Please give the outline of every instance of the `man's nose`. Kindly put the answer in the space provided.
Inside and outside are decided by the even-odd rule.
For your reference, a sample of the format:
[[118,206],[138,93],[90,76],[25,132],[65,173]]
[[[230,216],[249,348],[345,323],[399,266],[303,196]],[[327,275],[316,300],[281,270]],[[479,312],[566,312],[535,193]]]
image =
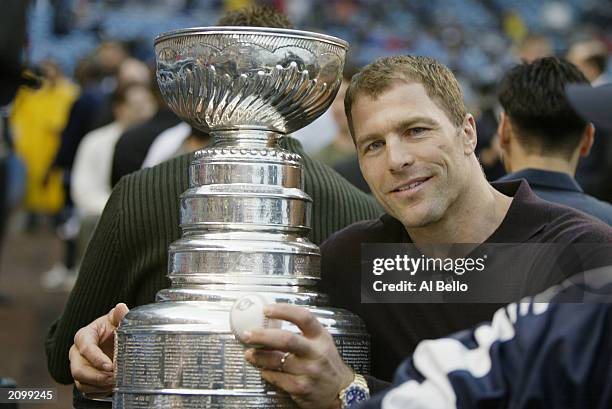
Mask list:
[[407,145],[397,138],[391,138],[387,142],[386,146],[387,152],[388,169],[392,172],[399,172],[412,165],[416,159]]

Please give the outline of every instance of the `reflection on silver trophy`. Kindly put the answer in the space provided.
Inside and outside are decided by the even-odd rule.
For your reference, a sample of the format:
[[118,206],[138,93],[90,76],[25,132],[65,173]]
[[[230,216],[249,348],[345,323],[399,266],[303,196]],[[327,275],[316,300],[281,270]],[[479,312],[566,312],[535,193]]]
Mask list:
[[[311,198],[305,193],[301,157],[278,146],[279,138],[309,124],[327,109],[339,88],[347,44],[334,37],[294,30],[241,27],[213,27],[181,30],[162,35],[156,39],[157,77],[164,99],[173,111],[187,122],[211,134],[215,140],[211,146],[197,153],[189,171],[190,188],[182,194],[180,221],[183,236],[169,247],[169,275],[171,287],[157,293],[157,302],[131,310],[117,330],[115,360],[117,377],[113,408],[291,408],[296,406],[288,395],[265,383],[257,370],[245,361],[243,345],[233,337],[229,324],[229,311],[234,301],[246,294],[259,293],[272,301],[304,305],[313,312],[332,335],[344,360],[359,373],[369,373],[369,339],[359,318],[346,311],[327,307],[327,297],[313,288],[320,275],[320,255],[318,247],[306,239],[310,226]],[[299,331],[294,325],[284,322],[283,329]]]

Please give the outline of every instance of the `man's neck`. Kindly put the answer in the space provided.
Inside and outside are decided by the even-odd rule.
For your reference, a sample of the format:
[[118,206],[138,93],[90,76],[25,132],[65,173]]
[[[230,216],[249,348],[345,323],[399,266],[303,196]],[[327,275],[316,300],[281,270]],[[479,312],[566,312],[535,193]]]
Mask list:
[[509,165],[510,172],[514,173],[529,168],[545,170],[563,173],[565,173],[573,177],[575,174],[577,164],[574,160],[568,161],[567,159],[563,158],[548,156],[548,157],[532,155],[526,155],[513,158],[511,159]]
[[479,175],[476,183],[470,183],[468,190],[461,195],[447,211],[445,216],[437,222],[421,228],[406,228],[413,242],[418,246],[419,243],[483,243],[501,224],[506,215],[512,201],[512,197],[505,196],[489,184],[478,168]]

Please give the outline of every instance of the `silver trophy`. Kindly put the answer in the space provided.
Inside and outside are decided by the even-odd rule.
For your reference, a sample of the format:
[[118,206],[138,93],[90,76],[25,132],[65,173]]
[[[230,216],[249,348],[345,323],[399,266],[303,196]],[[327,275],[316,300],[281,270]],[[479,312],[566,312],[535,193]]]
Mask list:
[[[158,292],[156,303],[130,310],[117,331],[115,356],[116,380],[113,401],[114,408],[294,408],[295,404],[288,395],[263,381],[258,370],[244,360],[244,347],[231,333],[228,312],[235,300],[247,294],[258,293],[272,301],[302,305],[310,309],[333,336],[342,358],[359,373],[369,373],[369,338],[360,319],[347,311],[327,307],[327,297],[313,288],[320,276],[320,251],[306,237],[310,228],[311,199],[304,191],[303,167],[300,156],[279,147],[279,138],[309,124],[327,109],[339,88],[347,43],[334,37],[296,30],[237,27],[212,27],[180,30],[161,35],[156,39],[157,77],[163,97],[173,111],[187,122],[211,134],[214,139],[211,146],[197,153],[189,171],[190,188],[182,194],[180,220],[183,236],[169,248],[169,273],[171,287]],[[300,330],[285,321],[282,328],[296,332]]]

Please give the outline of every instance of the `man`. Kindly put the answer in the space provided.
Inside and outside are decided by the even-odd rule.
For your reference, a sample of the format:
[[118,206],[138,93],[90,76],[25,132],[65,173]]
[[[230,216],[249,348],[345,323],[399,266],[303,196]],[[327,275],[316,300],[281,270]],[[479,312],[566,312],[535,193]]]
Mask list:
[[574,43],[570,48],[567,55],[567,59],[574,64],[584,73],[588,80],[594,86],[603,85],[611,81],[606,74],[608,61],[608,54],[606,45],[600,41],[596,40],[584,40]]
[[312,156],[314,158],[328,165],[333,167],[339,162],[353,155],[355,150],[346,122],[346,116],[344,112],[344,97],[352,76],[356,73],[356,68],[349,66],[345,66],[340,87],[336,96],[329,109],[333,116],[337,129],[336,135],[332,141],[324,146]]
[[526,179],[535,193],[543,199],[565,205],[595,216],[610,225],[612,224],[612,205],[585,194],[574,178],[579,159],[589,154],[594,140],[594,127],[575,112],[567,101],[564,88],[569,84],[588,84],[587,79],[575,66],[568,62],[554,57],[546,57],[530,63],[521,64],[509,70],[500,82],[499,101],[504,110],[501,116],[498,130],[505,168],[509,173],[498,181]]
[[[110,196],[112,188],[110,181],[114,147],[116,142],[125,129],[148,120],[156,111],[155,101],[148,85],[134,82],[119,86],[113,93],[111,100],[114,116],[114,121],[92,131],[85,135],[77,150],[71,174],[72,179],[71,194],[80,219],[80,227],[78,235],[77,266],[101,214]],[[65,288],[71,289],[76,279],[76,274],[64,277],[63,284]]]
[[[596,133],[591,155],[581,160],[576,173],[576,178],[586,192],[608,202],[612,202],[612,179],[610,175],[612,171],[612,133],[604,132],[600,129]],[[581,70],[592,85],[597,86],[607,84],[612,81],[607,73],[608,65],[608,53],[606,45],[597,39],[586,39],[578,41],[571,46],[567,54],[567,59]]]
[[[84,256],[77,280],[62,315],[51,327],[45,343],[49,370],[54,379],[61,383],[71,383],[76,380],[76,386],[84,392],[108,391],[112,388],[113,370],[95,369],[94,359],[87,361],[82,354],[92,351],[108,334],[96,333],[93,345],[81,350],[77,347],[71,348],[78,330],[107,312],[120,301],[132,307],[153,302],[155,293],[168,286],[167,273],[167,252],[169,244],[180,238],[179,215],[179,195],[188,188],[188,167],[193,158],[191,153],[170,160],[152,168],[142,170],[123,178],[113,191]],[[281,142],[282,147],[302,156],[304,166],[305,190],[313,200],[311,240],[318,245],[332,233],[354,222],[371,218],[381,214],[380,208],[373,199],[353,187],[330,168],[314,161],[304,154],[300,144],[294,138],[286,137]],[[290,23],[285,16],[266,7],[253,7],[228,14],[219,23],[225,25],[242,25],[291,28]],[[76,407],[87,407],[94,405],[77,395],[75,402]]]
[[156,107],[153,96],[148,86],[141,84],[133,83],[122,86],[114,91],[112,98],[114,121],[109,124],[88,133],[79,144],[72,172],[73,183],[71,194],[76,205],[82,217],[92,217],[96,219],[100,216],[111,193],[110,178],[114,145],[124,130],[148,119],[154,114]]
[[[612,243],[612,232],[609,227],[579,212],[541,200],[529,188],[526,182],[490,184],[486,181],[474,152],[476,137],[473,117],[466,113],[457,81],[448,69],[431,58],[405,56],[384,58],[369,65],[353,78],[345,99],[348,122],[357,148],[361,169],[374,195],[388,213],[377,220],[357,223],[331,236],[322,246],[322,282],[333,306],[349,309],[363,319],[371,336],[372,375],[387,381],[400,361],[412,353],[419,341],[443,336],[489,319],[501,304],[361,304],[359,278],[361,245],[368,243],[413,243],[418,246],[440,243]],[[303,336],[280,330],[258,330],[246,335],[246,342],[263,345],[266,350],[247,350],[246,359],[262,369],[263,378],[287,391],[302,408],[326,408],[340,405],[342,392],[362,389],[361,380],[342,362],[328,334],[307,310],[294,306],[278,304],[267,307],[267,317],[290,320],[302,330]],[[386,384],[370,377],[366,379],[370,393],[381,390]],[[542,281],[540,291],[555,283]]]

